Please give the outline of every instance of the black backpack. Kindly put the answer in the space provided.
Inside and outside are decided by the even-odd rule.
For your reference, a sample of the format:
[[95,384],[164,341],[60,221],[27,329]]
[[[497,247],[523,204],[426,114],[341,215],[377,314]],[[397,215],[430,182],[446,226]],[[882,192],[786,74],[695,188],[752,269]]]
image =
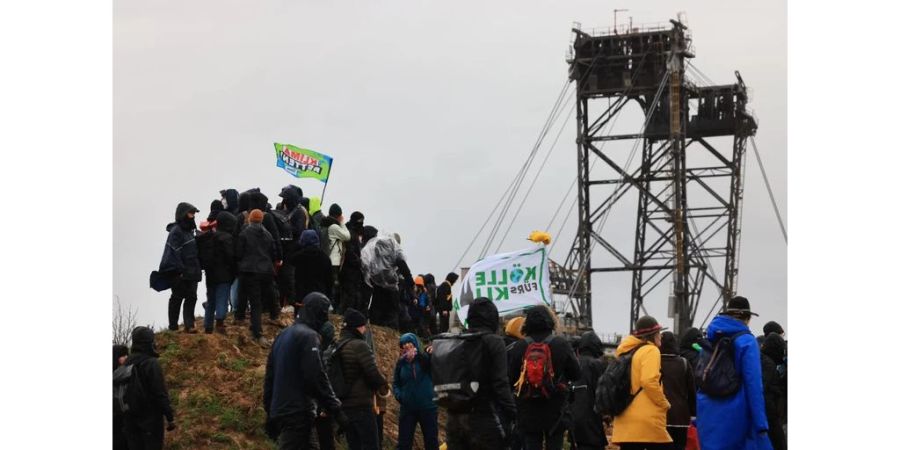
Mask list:
[[140,377],[136,365],[132,364],[119,366],[113,373],[113,404],[114,414],[137,415],[144,409],[147,402],[146,390]]
[[613,416],[617,416],[621,414],[641,391],[642,387],[632,396],[631,391],[631,363],[635,352],[648,343],[643,343],[618,357],[609,363],[608,367],[598,380],[595,395],[594,411],[599,414]]
[[350,388],[345,381],[340,355],[340,351],[350,340],[346,339],[331,343],[324,352],[323,359],[326,373],[336,397],[340,399],[348,395]]
[[[483,337],[486,332],[474,332],[457,334],[444,333],[433,337],[431,360],[431,371],[434,390],[434,399],[437,405],[453,413],[461,413],[470,412],[474,405],[474,401],[481,386],[479,382],[481,372],[483,352]],[[486,390],[491,387],[485,386]]]
[[750,334],[750,331],[743,331],[730,336],[721,336],[717,338],[714,345],[705,340],[699,342],[702,348],[694,369],[694,374],[698,390],[711,397],[728,397],[738,392],[742,384],[742,376],[735,366],[734,347],[734,341],[741,335]]
[[[276,209],[271,211],[273,214],[282,241],[292,241],[300,238],[298,236],[294,236],[293,229],[291,222],[295,214],[300,213],[305,215],[305,211],[299,211],[303,207],[298,206],[289,212],[285,210]],[[306,228],[301,227],[300,233]]]

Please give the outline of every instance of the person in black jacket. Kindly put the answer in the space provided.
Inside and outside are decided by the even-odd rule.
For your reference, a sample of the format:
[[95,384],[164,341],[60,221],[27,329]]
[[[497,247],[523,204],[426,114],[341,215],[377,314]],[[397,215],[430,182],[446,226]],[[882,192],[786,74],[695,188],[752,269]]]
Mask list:
[[237,216],[240,212],[239,207],[239,194],[237,190],[232,188],[227,188],[219,191],[224,210],[229,212],[233,215]]
[[341,402],[336,398],[324,368],[320,354],[322,348],[320,333],[328,318],[330,303],[326,297],[318,292],[305,296],[303,311],[293,325],[283,330],[277,337],[268,356],[264,381],[263,405],[267,415],[266,428],[270,437],[277,440],[279,449],[304,449],[315,448],[312,437],[317,408],[324,410],[342,426],[347,424],[346,416],[341,412]]
[[[318,233],[313,229],[302,231],[299,243],[299,249],[287,258],[295,269],[295,291],[298,299],[302,299],[312,292],[318,292],[323,293],[328,292],[331,287],[332,277],[331,272],[332,268],[330,259],[320,247]],[[295,304],[295,314],[297,309]]]
[[[433,274],[428,273],[424,275],[427,294],[431,300],[433,305],[436,298],[437,289],[436,280]],[[433,306],[428,316],[428,328],[430,336],[438,333],[438,317],[439,313]]]
[[[283,258],[283,250],[281,236],[275,218],[271,212],[267,196],[258,191],[250,193],[249,198],[249,205],[251,209],[259,209],[263,214],[262,226],[267,230],[274,240],[274,250],[273,265],[276,269],[281,267]],[[275,293],[276,273],[274,269],[268,282],[272,285],[269,290],[270,293],[261,298],[262,312],[268,312],[270,323],[276,324],[280,314],[280,307],[279,300]]]
[[777,365],[783,364],[785,352],[785,341],[777,331],[771,331],[765,338],[761,350],[761,363],[766,414],[769,427],[769,437],[774,450],[783,450],[787,448],[786,438],[783,427],[786,398]]
[[481,339],[483,362],[478,368],[478,381],[479,385],[471,412],[465,413],[448,412],[446,431],[448,450],[491,450],[507,448],[512,435],[516,414],[516,405],[510,389],[508,377],[506,351],[502,337],[497,334],[499,323],[499,315],[495,304],[487,298],[482,297],[474,300],[469,306],[467,318],[467,331],[484,333]]
[[273,291],[273,277],[275,246],[274,239],[262,225],[263,213],[258,209],[253,209],[249,215],[249,225],[241,232],[237,245],[237,255],[240,280],[240,288],[242,292],[235,315],[236,321],[240,322],[244,320],[247,302],[249,302],[251,315],[251,330],[254,338],[263,348],[268,344],[262,336],[261,319],[261,302],[274,296]]
[[[124,430],[124,415],[120,413],[116,414],[116,409],[114,406],[113,423],[113,450],[127,450],[128,446]],[[128,347],[125,345],[113,345],[113,371],[124,364],[127,359],[129,351]]]
[[183,316],[185,332],[195,333],[194,324],[194,312],[197,299],[197,285],[202,277],[197,244],[195,240],[195,232],[196,228],[195,215],[199,210],[191,204],[183,202],[177,205],[175,213],[175,222],[167,225],[168,236],[158,271],[170,280],[171,292],[168,307],[169,330],[174,331],[178,329],[178,316],[183,304]]
[[342,311],[348,308],[353,308],[359,311],[365,311],[367,305],[363,304],[361,299],[363,279],[361,256],[362,242],[362,235],[365,217],[360,211],[354,211],[346,225],[350,233],[350,239],[346,244],[346,249],[344,255],[344,261],[340,268],[339,279],[340,300],[342,304],[339,310]]
[[439,326],[438,331],[443,334],[449,330],[449,317],[450,313],[453,309],[452,298],[452,285],[460,278],[458,274],[451,272],[446,277],[444,281],[436,288],[435,301],[435,308],[439,318]]
[[344,320],[339,339],[345,343],[340,349],[338,357],[348,391],[346,396],[341,398],[343,412],[347,415],[349,423],[346,433],[348,447],[352,450],[375,450],[379,448],[377,426],[374,410],[374,397],[377,391],[380,395],[386,395],[388,391],[388,383],[377,367],[374,353],[365,341],[366,319],[362,313],[349,307],[344,314]]
[[175,430],[174,414],[169,398],[162,369],[157,359],[159,355],[156,350],[154,332],[147,327],[141,326],[135,328],[132,332],[132,342],[131,355],[125,360],[125,365],[134,365],[134,375],[140,379],[146,402],[136,408],[137,412],[133,414],[126,414],[124,420],[124,428],[129,450],[152,450],[163,449],[163,418],[167,419],[168,425],[165,430],[171,431]]
[[215,319],[215,330],[221,333],[225,333],[224,319],[227,312],[229,293],[232,284],[237,275],[237,262],[235,254],[235,244],[233,231],[237,224],[236,217],[224,210],[217,214],[217,225],[216,230],[212,232],[212,262],[206,273],[207,299],[204,318],[205,333],[213,333],[213,319]]
[[281,242],[284,261],[278,272],[277,279],[281,302],[281,306],[297,303],[298,299],[295,290],[295,270],[288,257],[297,250],[297,244],[303,231],[307,229],[308,221],[308,215],[306,211],[300,204],[302,192],[299,187],[288,185],[283,188],[279,195],[282,199],[281,209],[273,211],[278,221],[286,221],[291,233],[281,236]]
[[602,416],[594,411],[594,395],[598,379],[605,372],[607,364],[603,357],[603,347],[601,341],[594,331],[587,331],[581,335],[578,352],[578,358],[582,376],[573,384],[574,398],[572,409],[574,424],[570,437],[575,443],[578,450],[604,450],[608,443],[604,428]]
[[[578,360],[569,344],[563,337],[554,335],[555,321],[547,307],[541,305],[528,309],[522,331],[526,339],[516,342],[508,352],[509,378],[511,383],[523,382],[523,362],[528,345],[533,342],[544,342],[549,345],[556,379],[552,380],[554,386],[564,386],[567,381],[580,379],[581,371]],[[562,448],[564,433],[568,427],[569,418],[565,411],[567,393],[564,388],[558,388],[551,392],[549,399],[517,397],[518,417],[518,425],[522,431],[525,450],[545,448],[549,450],[557,450]],[[526,392],[523,387],[520,392]]]
[[667,413],[667,430],[673,441],[670,448],[677,450],[684,450],[687,440],[687,431],[691,423],[691,418],[696,416],[696,393],[693,370],[691,365],[686,358],[677,355],[676,340],[674,333],[666,331],[661,334],[660,350],[661,354],[661,379],[665,395],[671,406]]
[[681,337],[679,344],[679,356],[684,357],[690,364],[692,368],[696,366],[696,362],[699,357],[699,343],[703,338],[702,332],[698,328],[691,327],[686,330]]

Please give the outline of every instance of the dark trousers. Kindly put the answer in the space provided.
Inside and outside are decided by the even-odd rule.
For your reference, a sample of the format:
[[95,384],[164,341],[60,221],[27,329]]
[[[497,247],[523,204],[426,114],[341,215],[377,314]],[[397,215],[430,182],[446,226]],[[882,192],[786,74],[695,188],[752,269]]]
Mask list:
[[448,417],[446,430],[448,450],[498,450],[508,448],[504,440],[503,429],[495,415],[487,413],[455,414],[450,413]]
[[768,417],[769,428],[768,435],[774,450],[787,450],[787,441],[785,432],[780,420],[775,417]]
[[384,417],[385,413],[382,409],[382,412],[376,415],[376,423],[378,435],[378,449],[382,449],[383,445]]
[[333,422],[330,417],[318,416],[315,420],[315,426],[320,450],[334,450],[335,448]]
[[672,444],[668,443],[620,443],[619,446],[620,450],[668,450]]
[[318,449],[317,441],[313,432],[314,417],[307,414],[298,414],[279,418],[278,417],[277,422],[279,430],[278,445],[278,450],[295,450]]
[[332,270],[331,291],[325,294],[329,296],[331,303],[334,307],[335,312],[339,314],[343,314],[343,309],[344,304],[341,302],[340,281],[340,266],[332,266]]
[[416,427],[417,423],[422,431],[424,445],[426,450],[437,450],[439,446],[438,441],[438,414],[437,409],[418,411],[408,411],[401,407],[399,416],[398,433],[398,441],[397,450],[412,450]]
[[565,428],[561,426],[557,426],[553,433],[539,431],[534,433],[526,432],[523,433],[523,450],[540,450],[544,449],[549,450],[561,450],[565,431]]
[[370,312],[370,319],[372,324],[384,326],[399,330],[399,292],[395,290],[375,286],[373,290]]
[[279,309],[284,306],[290,305],[297,301],[295,293],[295,269],[293,265],[285,261],[279,270],[277,278],[277,283],[280,296],[278,300]]
[[248,301],[249,302],[251,317],[251,331],[255,339],[262,335],[261,318],[261,305],[262,299],[273,299],[272,278],[270,274],[247,273],[240,273],[240,285],[241,294],[239,297],[237,310],[235,312],[235,318],[239,320],[244,320]]
[[449,310],[446,315],[442,312],[438,312],[439,316],[439,333],[444,333],[449,331]]
[[347,428],[345,432],[349,450],[378,450],[378,435],[376,427],[376,418],[373,410],[366,408],[364,409],[344,410],[349,420]]
[[194,329],[194,312],[197,299],[197,282],[182,280],[176,280],[172,284],[168,307],[169,330],[178,330],[178,316],[183,304],[183,317],[185,329]]
[[126,418],[124,427],[128,448],[130,450],[161,450],[163,446],[164,431],[163,430],[162,416],[161,415],[157,425],[149,428],[140,426]]
[[669,448],[673,450],[684,450],[687,442],[687,435],[688,427],[667,427],[667,431],[671,437],[672,437],[673,441]]

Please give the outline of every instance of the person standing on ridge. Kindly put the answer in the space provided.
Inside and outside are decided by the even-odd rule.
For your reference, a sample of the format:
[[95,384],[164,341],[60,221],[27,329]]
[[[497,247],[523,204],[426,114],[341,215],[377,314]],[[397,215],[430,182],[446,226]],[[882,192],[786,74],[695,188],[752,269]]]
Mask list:
[[400,405],[398,439],[397,450],[411,450],[415,434],[416,425],[418,424],[422,432],[425,450],[438,450],[438,419],[437,406],[432,398],[434,394],[431,373],[430,356],[427,352],[423,352],[417,336],[411,332],[401,336],[399,340],[401,355],[396,363],[393,378],[393,394]]
[[339,274],[340,299],[342,303],[340,310],[345,310],[351,307],[360,311],[365,311],[368,306],[363,304],[361,299],[363,280],[361,257],[362,241],[362,235],[365,217],[360,211],[353,211],[346,226],[350,233],[350,239],[347,243],[344,257],[344,261]]
[[237,245],[237,254],[241,293],[235,315],[236,322],[242,323],[245,317],[246,305],[249,301],[251,316],[251,330],[254,340],[261,346],[265,347],[269,344],[262,335],[261,318],[262,301],[273,297],[273,276],[275,248],[274,239],[262,225],[263,213],[260,209],[253,209],[249,215],[249,225],[241,232]]
[[175,222],[168,224],[167,228],[168,236],[158,271],[169,280],[171,287],[171,293],[168,305],[168,329],[174,331],[178,329],[178,316],[183,304],[184,331],[188,333],[196,333],[194,326],[194,312],[197,299],[197,283],[202,280],[202,275],[197,244],[195,238],[195,232],[196,228],[195,215],[199,210],[191,204],[183,202],[177,205],[175,213]]
[[687,442],[687,435],[691,422],[692,417],[696,417],[696,393],[693,367],[686,358],[677,355],[676,340],[674,333],[666,331],[661,334],[661,343],[660,347],[661,357],[662,383],[666,397],[671,406],[667,413],[667,430],[673,441],[671,448],[675,450],[684,450]]
[[147,327],[139,326],[132,331],[132,343],[131,354],[126,360],[124,364],[134,366],[132,376],[138,377],[142,385],[144,403],[135,408],[137,412],[133,414],[126,413],[124,417],[124,428],[129,450],[158,450],[163,448],[164,436],[163,418],[168,422],[165,431],[175,431],[174,413],[171,406],[163,372],[158,360],[159,355],[155,346],[155,337],[153,331]]
[[458,280],[459,275],[451,271],[437,288],[435,298],[435,307],[439,315],[439,333],[446,333],[449,329],[449,317],[450,313],[453,309],[452,292],[452,285]]
[[[350,232],[345,225],[341,207],[335,203],[330,206],[328,216],[322,219],[320,229],[324,231],[320,235],[320,240],[325,250],[331,261],[332,267],[332,288],[328,291],[338,308],[344,302],[340,299],[339,280],[339,276],[344,259],[345,247],[346,243],[350,240]],[[340,314],[344,311],[335,311]]]
[[298,299],[302,299],[310,293],[315,292],[326,293],[331,286],[332,278],[332,270],[331,261],[320,247],[318,234],[315,230],[309,229],[300,234],[299,249],[287,258],[295,271],[295,291]]
[[204,327],[207,334],[213,332],[213,320],[215,320],[215,331],[225,334],[225,326],[224,322],[227,311],[230,289],[233,282],[237,276],[237,261],[235,253],[235,243],[233,234],[234,228],[238,226],[236,217],[224,210],[217,215],[217,230],[212,233],[212,255],[211,267],[206,271],[207,293],[207,300],[204,318]]
[[635,450],[668,449],[673,441],[666,428],[666,420],[667,412],[671,406],[665,395],[661,382],[661,354],[659,348],[661,344],[661,331],[666,330],[659,325],[656,319],[650,316],[643,316],[636,321],[634,331],[622,341],[616,351],[616,356],[620,357],[629,352],[633,352],[631,363],[630,386],[633,399],[622,413],[614,418],[612,442],[618,445],[621,450]]
[[716,397],[705,394],[701,389],[697,395],[697,425],[700,442],[704,448],[712,448],[752,450],[768,450],[773,448],[768,436],[769,425],[767,420],[762,382],[761,363],[759,347],[748,326],[752,316],[759,315],[751,311],[749,301],[743,297],[737,296],[728,301],[725,311],[714,318],[707,329],[707,338],[713,346],[720,338],[728,336],[732,339],[732,353],[734,357],[734,367],[740,375],[741,385],[737,392],[727,397]]

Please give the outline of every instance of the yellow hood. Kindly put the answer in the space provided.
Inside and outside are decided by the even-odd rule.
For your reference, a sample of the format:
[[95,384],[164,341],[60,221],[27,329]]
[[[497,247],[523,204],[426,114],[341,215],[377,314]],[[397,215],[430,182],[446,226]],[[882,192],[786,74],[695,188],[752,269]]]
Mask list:
[[625,353],[641,345],[644,341],[632,335],[627,335],[622,341],[617,348],[616,352],[616,356],[620,356]]

